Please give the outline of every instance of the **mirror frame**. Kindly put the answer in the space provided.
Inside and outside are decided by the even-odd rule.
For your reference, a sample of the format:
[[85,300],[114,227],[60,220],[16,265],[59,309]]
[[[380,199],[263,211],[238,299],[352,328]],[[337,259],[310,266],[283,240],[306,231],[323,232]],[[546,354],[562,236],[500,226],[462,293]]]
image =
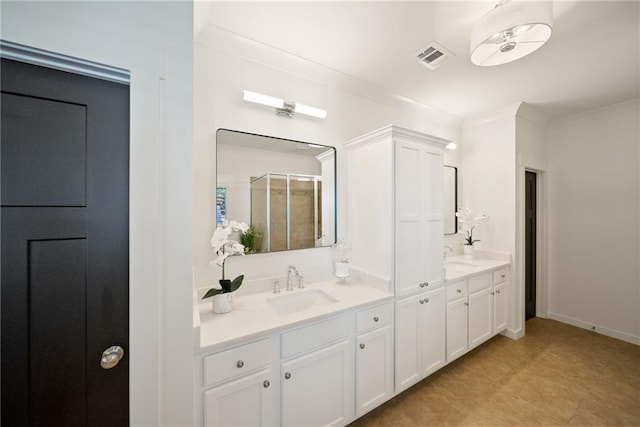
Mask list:
[[[444,165],[444,168],[449,168],[453,169],[454,175],[454,233],[447,233],[445,229],[444,235],[453,235],[457,234],[458,230],[458,219],[455,215],[458,209],[458,168],[454,166]],[[444,187],[443,190],[444,192]]]
[[337,151],[336,147],[318,143],[296,140],[292,139],[237,130],[226,128],[217,128],[215,138],[215,159],[216,167],[214,185],[214,215],[216,215],[213,222],[217,224],[217,205],[218,182],[220,159],[218,152],[218,132],[225,131],[254,136],[268,139],[288,142],[296,144],[303,144],[326,148],[333,151],[333,208],[332,212],[333,216],[333,235],[331,236],[328,244],[322,246],[302,248],[271,250],[267,252],[252,252],[245,255],[267,254],[272,253],[320,248],[333,246],[337,241],[338,229],[337,206],[338,202],[337,183]]

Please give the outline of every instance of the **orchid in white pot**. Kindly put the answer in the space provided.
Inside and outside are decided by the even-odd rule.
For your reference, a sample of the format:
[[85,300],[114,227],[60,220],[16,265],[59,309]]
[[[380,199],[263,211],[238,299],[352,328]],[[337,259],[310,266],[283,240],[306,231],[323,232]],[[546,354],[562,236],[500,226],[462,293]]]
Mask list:
[[483,223],[488,221],[489,217],[483,214],[474,216],[471,211],[468,207],[460,207],[455,215],[458,219],[460,226],[460,231],[466,233],[466,236],[464,238],[464,246],[473,246],[474,242],[478,242],[481,240],[473,239],[473,232],[474,228]]
[[[229,294],[227,300],[232,305],[232,293],[240,287],[245,275],[241,275],[232,280],[225,279],[225,262],[229,256],[245,255],[245,246],[232,238],[232,233],[239,233],[241,235],[249,230],[249,226],[245,223],[234,221],[229,221],[216,228],[211,239],[211,244],[217,256],[217,258],[209,264],[214,265],[219,265],[222,269],[222,277],[219,281],[221,288],[210,288],[201,299],[204,299],[222,294]],[[216,303],[214,300],[214,313],[216,310]]]

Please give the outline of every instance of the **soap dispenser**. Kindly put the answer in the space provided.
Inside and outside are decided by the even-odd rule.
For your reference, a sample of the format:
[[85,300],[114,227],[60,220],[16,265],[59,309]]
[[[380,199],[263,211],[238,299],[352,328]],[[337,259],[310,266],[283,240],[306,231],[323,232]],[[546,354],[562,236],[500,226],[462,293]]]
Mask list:
[[338,240],[332,247],[334,267],[334,273],[337,278],[341,279],[342,283],[346,278],[350,277],[350,248],[348,244],[344,238]]

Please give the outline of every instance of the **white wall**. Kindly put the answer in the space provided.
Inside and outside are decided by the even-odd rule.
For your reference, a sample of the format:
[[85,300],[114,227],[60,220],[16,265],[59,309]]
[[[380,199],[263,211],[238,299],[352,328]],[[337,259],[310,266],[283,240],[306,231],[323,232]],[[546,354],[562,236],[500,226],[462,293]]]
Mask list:
[[537,226],[536,247],[537,251],[536,270],[536,311],[538,317],[546,317],[548,295],[547,280],[547,225],[548,219],[547,200],[547,147],[549,118],[537,109],[527,104],[521,103],[518,109],[516,119],[516,155],[517,163],[516,186],[516,250],[514,254],[515,265],[512,283],[514,292],[515,314],[516,318],[524,319],[525,307],[525,220],[525,177],[526,171],[536,172],[537,186]]
[[192,95],[193,27],[192,4],[184,2],[14,2],[3,1],[1,5],[1,37],[5,40],[131,70],[130,102],[130,345],[126,352],[130,358],[131,425],[191,425],[193,420],[191,270],[192,244]]
[[599,332],[640,344],[640,314],[639,239],[639,147],[640,141],[638,100],[566,118],[555,123],[550,130],[548,150],[549,184],[549,317],[587,328],[595,327]]
[[[482,240],[475,245],[477,249],[515,254],[516,208],[516,121],[515,114],[519,105],[514,105],[470,119],[465,120],[462,135],[460,182],[461,195],[459,205],[469,207],[474,214],[487,214],[490,220],[474,229],[473,238]],[[519,293],[513,284],[516,265],[512,261],[510,274],[512,284],[510,294],[508,332],[513,338],[523,334],[523,321],[517,310]],[[457,244],[461,245],[464,236],[460,235]]]
[[[194,265],[196,287],[212,286],[220,275],[219,269],[208,265],[213,256],[209,243],[215,220],[213,213],[215,180],[215,132],[220,127],[334,146],[337,150],[337,209],[338,213],[337,230],[338,239],[346,234],[346,170],[345,154],[342,143],[352,138],[392,123],[448,139],[458,140],[460,120],[453,117],[411,104],[407,105],[383,94],[375,87],[362,88],[362,82],[349,80],[347,76],[212,26],[206,26],[198,36],[195,51],[195,84],[199,88],[194,95],[195,109],[195,160]],[[230,275],[245,274],[247,280],[264,277],[284,275],[289,264],[295,264],[301,271],[318,268],[328,268],[331,264],[331,254],[328,248],[295,251],[230,258],[227,267]],[[319,107],[329,111],[326,121],[301,116],[291,119],[275,116],[273,109],[241,101],[243,88]]]

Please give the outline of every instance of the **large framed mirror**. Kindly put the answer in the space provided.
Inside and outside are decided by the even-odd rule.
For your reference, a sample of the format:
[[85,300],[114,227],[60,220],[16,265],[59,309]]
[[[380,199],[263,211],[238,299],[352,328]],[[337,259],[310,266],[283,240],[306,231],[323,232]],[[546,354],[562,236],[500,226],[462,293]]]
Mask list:
[[444,184],[444,225],[445,235],[457,233],[457,218],[455,214],[457,210],[457,167],[444,165],[444,172],[443,180]]
[[336,151],[334,147],[219,128],[216,134],[216,224],[229,220],[241,221],[249,224],[255,236],[250,242],[249,253],[259,253],[330,246],[334,244],[336,233]]

